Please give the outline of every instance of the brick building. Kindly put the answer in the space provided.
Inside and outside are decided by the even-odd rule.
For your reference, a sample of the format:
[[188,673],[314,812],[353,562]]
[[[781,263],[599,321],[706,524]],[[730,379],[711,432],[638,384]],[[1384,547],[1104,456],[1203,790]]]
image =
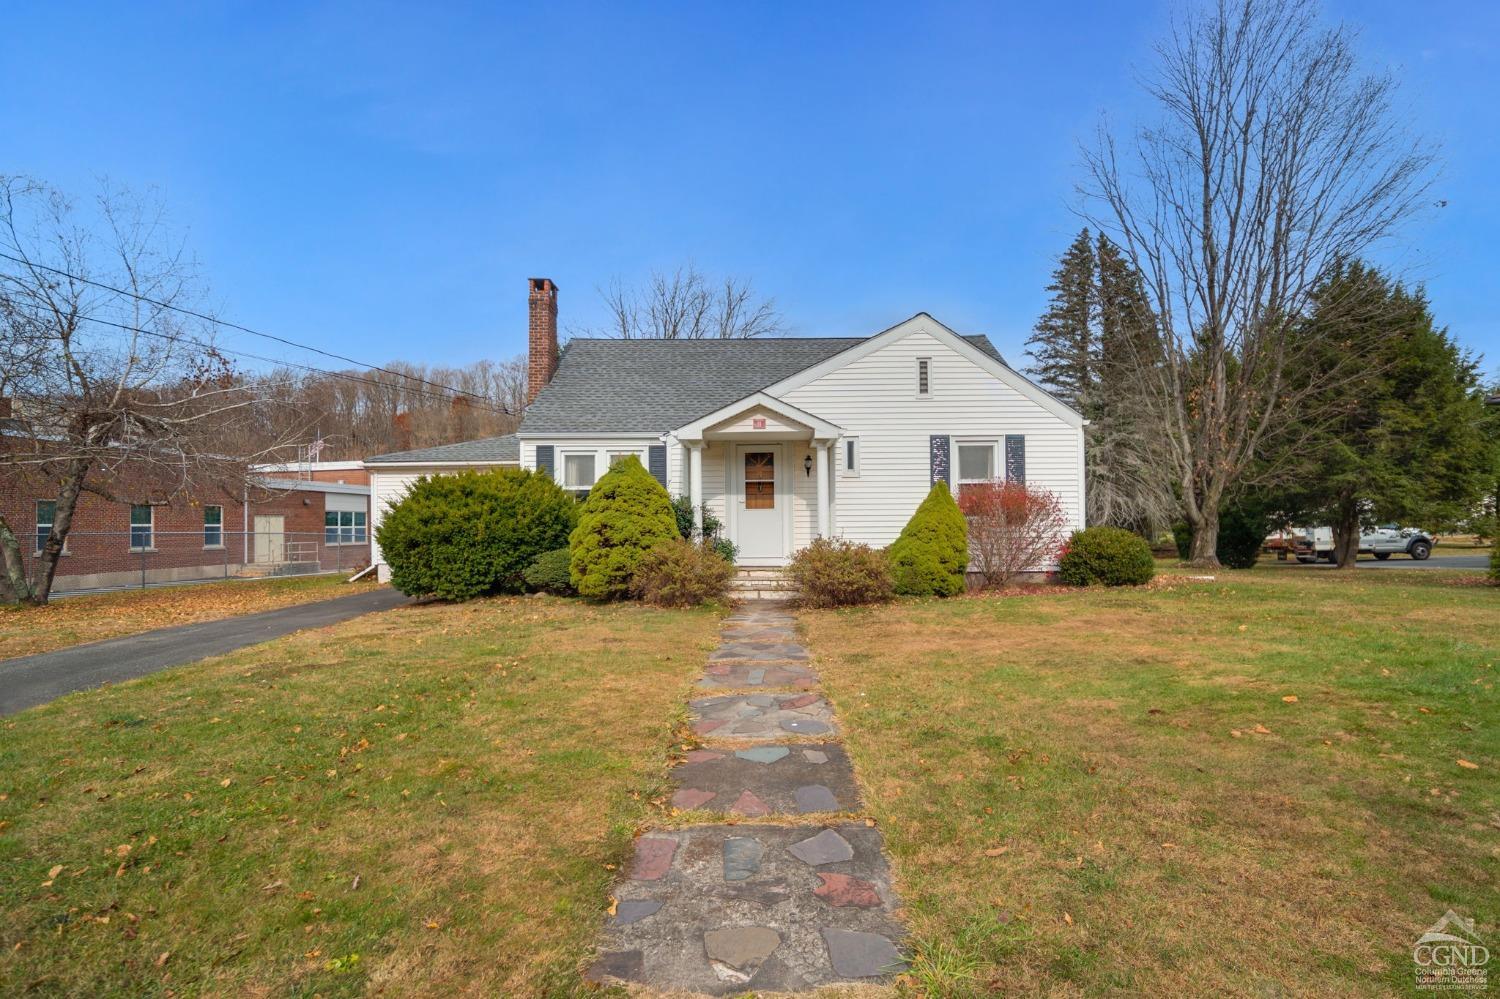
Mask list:
[[[89,492],[81,495],[54,582],[54,592],[225,578],[355,570],[369,564],[369,479],[358,463],[332,462],[255,468],[248,484],[238,490],[208,487],[168,502],[150,502],[148,489],[141,487],[142,502],[114,502]],[[0,512],[21,540],[28,576],[52,526],[57,482],[7,469],[0,473]],[[130,487],[116,482],[110,492],[128,497]]]

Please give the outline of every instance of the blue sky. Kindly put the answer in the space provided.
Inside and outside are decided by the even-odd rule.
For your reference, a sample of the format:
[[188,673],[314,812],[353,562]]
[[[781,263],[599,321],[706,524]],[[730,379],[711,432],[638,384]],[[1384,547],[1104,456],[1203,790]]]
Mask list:
[[[377,363],[397,358],[445,365],[524,350],[526,276],[549,276],[560,284],[562,325],[582,329],[603,321],[596,287],[691,261],[706,273],[751,277],[800,335],[865,335],[922,310],[965,332],[987,332],[1014,362],[1039,311],[1055,258],[1081,224],[1072,213],[1078,144],[1104,113],[1126,122],[1141,110],[1132,84],[1170,10],[1166,3],[972,4],[670,4],[36,3],[11,1],[0,41],[0,172],[25,172],[83,194],[98,176],[161,192],[201,261],[225,317]],[[1449,202],[1417,222],[1381,259],[1427,285],[1439,319],[1494,369],[1500,364],[1500,312],[1494,303],[1500,242],[1500,3],[1342,2],[1329,11],[1360,25],[1368,64],[1394,68],[1412,124],[1441,147],[1445,165],[1434,196]]]

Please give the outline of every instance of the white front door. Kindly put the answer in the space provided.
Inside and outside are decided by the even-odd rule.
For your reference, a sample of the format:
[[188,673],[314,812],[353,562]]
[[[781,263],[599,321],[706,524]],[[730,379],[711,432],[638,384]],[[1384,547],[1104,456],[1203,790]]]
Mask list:
[[733,539],[739,550],[739,561],[745,564],[782,564],[787,556],[787,529],[790,500],[782,445],[737,445],[735,452],[733,478],[736,485],[734,535]]
[[255,539],[255,562],[262,564],[274,564],[284,561],[285,555],[284,526],[284,515],[258,515],[254,517]]

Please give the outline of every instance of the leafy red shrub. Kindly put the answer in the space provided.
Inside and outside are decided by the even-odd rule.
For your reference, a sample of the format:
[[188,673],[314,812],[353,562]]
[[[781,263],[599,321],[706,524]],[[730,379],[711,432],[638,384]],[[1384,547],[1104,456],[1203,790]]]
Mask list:
[[1043,568],[1057,556],[1062,545],[1067,522],[1060,503],[1052,492],[1028,487],[1021,482],[993,481],[964,485],[958,503],[968,522],[970,566],[982,575],[987,586],[997,587],[1006,585],[1023,572]]

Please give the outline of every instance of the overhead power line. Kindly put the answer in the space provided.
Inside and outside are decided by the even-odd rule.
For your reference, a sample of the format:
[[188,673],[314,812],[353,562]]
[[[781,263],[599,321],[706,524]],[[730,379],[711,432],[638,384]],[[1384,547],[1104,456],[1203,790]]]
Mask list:
[[[0,257],[25,266],[38,269],[88,285],[220,326],[249,334],[364,368],[428,385],[452,394],[481,400],[493,406],[492,400],[478,394],[409,374],[382,367],[265,332],[113,286],[60,269],[1,252]],[[292,366],[333,375],[338,373],[329,370],[298,364]],[[269,358],[256,358],[269,363],[291,363]],[[503,405],[497,410],[507,415],[514,415]],[[133,331],[150,335],[164,335],[145,330]],[[109,325],[120,325],[101,320],[92,320]],[[241,353],[225,349],[226,353]],[[247,358],[255,355],[241,354]]]
[[[154,337],[177,343],[185,344],[249,359],[291,367],[335,378],[352,381],[379,388],[390,388],[388,384],[355,374],[287,361],[223,347],[189,337],[136,327],[126,324],[89,316],[79,316],[82,320],[128,332]],[[482,409],[500,415],[513,415],[505,407],[492,405],[483,397],[470,392],[459,395],[481,399],[481,403],[465,403],[477,409]],[[454,397],[404,385],[403,391],[426,398],[453,401]],[[398,372],[391,373],[399,377],[408,377]]]

